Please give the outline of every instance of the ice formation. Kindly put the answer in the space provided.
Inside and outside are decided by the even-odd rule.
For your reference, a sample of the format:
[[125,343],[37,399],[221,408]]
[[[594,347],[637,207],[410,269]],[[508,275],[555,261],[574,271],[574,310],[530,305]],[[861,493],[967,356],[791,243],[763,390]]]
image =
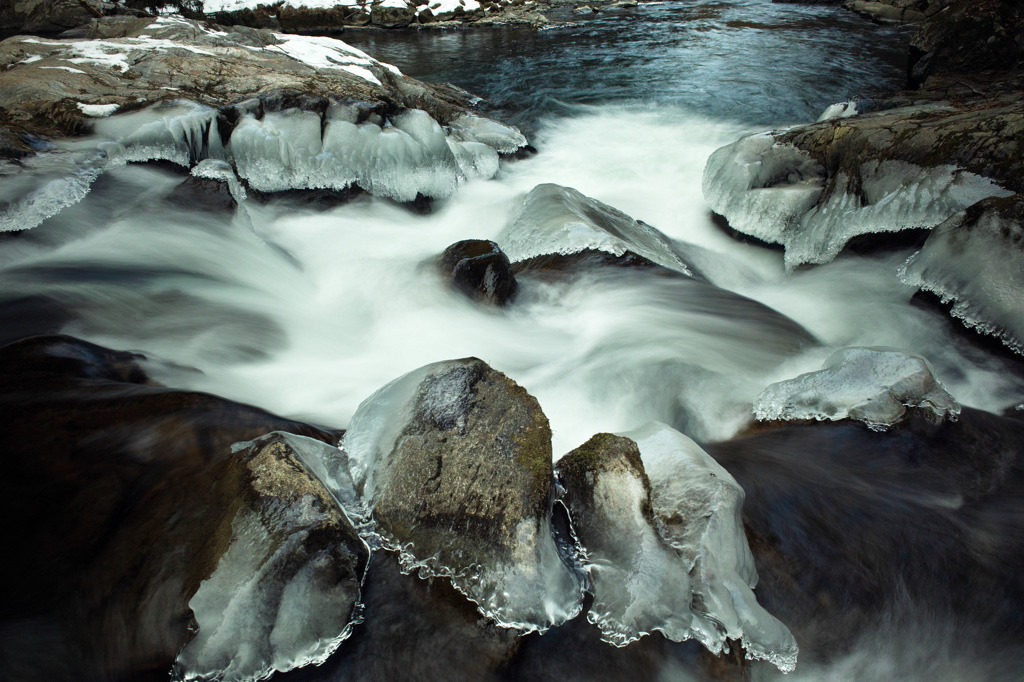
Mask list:
[[621,255],[630,251],[662,266],[689,276],[694,276],[696,271],[670,239],[658,230],[572,188],[546,183],[537,186],[527,194],[517,215],[496,240],[512,261],[521,261],[535,256],[551,254],[571,254],[590,249]]
[[82,199],[95,179],[110,165],[163,159],[190,169],[208,159],[232,163],[239,177],[252,188],[266,192],[294,189],[344,189],[353,185],[398,201],[411,201],[419,194],[434,197],[450,197],[466,179],[490,179],[498,170],[500,153],[523,142],[519,131],[492,122],[466,123],[466,116],[450,135],[423,110],[407,110],[380,125],[370,121],[356,123],[356,110],[342,105],[331,106],[324,121],[315,113],[294,108],[258,117],[251,113],[243,114],[229,139],[221,140],[215,109],[187,101],[96,119],[94,148],[82,150],[83,143],[75,142],[75,149],[58,157],[50,152],[0,169],[0,173],[20,180],[6,184],[0,195],[8,206],[0,216],[0,231],[28,229]]
[[1020,239],[1021,223],[996,211],[984,211],[975,221],[970,221],[965,211],[953,216],[933,231],[920,251],[911,256],[899,273],[904,282],[939,295],[944,303],[954,302],[951,312],[968,326],[998,337],[1009,347],[1020,353],[1024,351],[1024,303],[1020,294],[1024,289],[1024,268],[1021,261]]
[[[276,671],[285,671],[325,661],[350,634],[358,608],[359,584],[354,576],[346,576],[339,563],[352,561],[344,544],[323,543],[322,528],[336,526],[339,507],[324,504],[324,498],[312,491],[290,501],[279,497],[273,481],[261,485],[259,477],[266,469],[255,468],[254,472],[258,501],[242,507],[232,521],[232,540],[209,579],[204,580],[189,602],[199,630],[180,652],[175,663],[174,677],[184,680],[250,681],[264,679]],[[265,456],[260,444],[282,437],[300,462],[311,463],[306,472],[330,489],[335,500],[355,497],[349,480],[345,480],[343,461],[338,459],[337,449],[309,438],[273,433],[259,440],[237,445],[236,450],[254,448],[258,453],[253,461]],[[320,532],[321,539],[310,541],[311,535]]]
[[[441,549],[429,551],[378,526],[385,547],[397,553],[403,570],[424,577],[442,577],[477,605],[479,612],[499,625],[524,631],[543,631],[571,619],[581,611],[581,586],[563,564],[550,529],[550,511],[538,518],[527,512],[518,517],[519,507],[527,492],[507,495],[511,513],[498,521],[483,519],[465,521],[449,520],[444,527],[425,526],[418,521],[403,530],[406,536],[442,541]],[[403,485],[403,477],[416,478],[420,472],[405,468],[395,473],[396,454],[408,439],[418,443],[436,428],[450,430],[443,440],[457,441],[466,430],[467,414],[476,399],[480,384],[473,384],[465,368],[478,360],[435,362],[390,382],[361,403],[351,420],[342,445],[349,455],[351,473],[364,502],[379,515],[381,501],[390,494],[390,485]],[[457,497],[491,499],[496,507],[504,506],[502,492],[492,486],[509,486],[509,480],[500,475],[490,481],[488,465],[471,472],[454,471],[445,451],[444,470],[437,471],[437,485],[449,486]],[[482,535],[499,534],[488,549],[472,533],[458,534],[455,529],[465,523],[485,526]],[[496,442],[492,449],[477,452],[475,456],[499,460],[508,456],[497,441],[504,437],[489,433],[482,436]],[[511,520],[515,527],[503,526]]]
[[843,102],[835,103],[826,108],[817,120],[822,121],[838,119],[851,117],[859,114],[856,101]]
[[916,408],[936,419],[956,418],[961,407],[945,390],[935,377],[928,361],[920,356],[888,348],[853,347],[839,350],[831,355],[820,370],[770,385],[755,400],[753,411],[758,420],[831,420],[852,419],[861,421],[874,430],[882,430],[902,420],[909,408]]
[[704,197],[712,209],[724,216],[735,229],[763,240],[785,246],[785,263],[789,269],[805,263],[824,263],[833,260],[851,238],[864,234],[933,227],[954,213],[982,199],[1012,194],[991,180],[950,165],[923,167],[897,160],[868,160],[861,164],[854,178],[840,171],[830,181],[832,187],[825,193],[826,175],[824,168],[804,151],[788,143],[778,143],[771,132],[745,137],[712,153],[705,168],[703,183]]
[[[736,480],[689,438],[663,423],[654,422],[621,435],[636,441],[651,488],[651,509],[657,537],[645,532],[623,536],[635,558],[615,599],[629,606],[621,614],[603,613],[596,618],[603,631],[620,640],[622,630],[639,632],[642,623],[676,641],[695,638],[716,655],[728,650],[728,639],[741,641],[748,658],[768,660],[785,673],[795,669],[798,647],[789,629],[760,606],[752,590],[757,584],[757,574],[743,528],[741,511],[744,495]],[[632,524],[641,524],[638,507],[631,510]],[[631,491],[622,489],[611,494],[626,497]],[[613,618],[619,621],[614,625],[606,621]]]

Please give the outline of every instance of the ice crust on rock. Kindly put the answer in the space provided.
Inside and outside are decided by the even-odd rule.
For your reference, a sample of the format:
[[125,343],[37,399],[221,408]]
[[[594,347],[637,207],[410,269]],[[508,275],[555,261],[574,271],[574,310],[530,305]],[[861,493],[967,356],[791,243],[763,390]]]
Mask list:
[[858,114],[857,101],[848,101],[844,102],[835,103],[826,108],[817,120],[822,121],[838,119],[851,117]]
[[689,276],[696,276],[696,270],[667,236],[656,229],[606,204],[586,196],[572,188],[549,183],[537,186],[527,194],[518,213],[496,240],[514,263],[537,256],[552,254],[568,255],[587,250],[597,250],[620,256],[630,251],[664,267]]
[[951,314],[970,327],[999,338],[1009,347],[1019,353],[1024,353],[1024,300],[1020,294],[1024,289],[1024,266],[1022,262],[1020,244],[1022,225],[1019,216],[1005,215],[999,210],[972,210],[951,217],[931,233],[921,250],[912,255],[900,270],[900,277],[906,283],[937,294],[945,304],[952,302]]
[[696,639],[716,655],[728,650],[728,639],[741,641],[748,658],[768,660],[785,673],[795,669],[798,647],[790,631],[758,604],[752,590],[757,582],[757,574],[743,528],[741,513],[744,493],[735,480],[691,439],[662,423],[654,422],[620,436],[635,441],[650,485],[650,511],[654,526],[644,512],[646,493],[640,478],[620,471],[597,474],[593,493],[607,511],[602,519],[615,525],[605,531],[616,543],[599,556],[586,551],[596,599],[589,618],[598,625],[605,640],[621,647],[656,629],[675,642]]
[[[342,445],[349,456],[352,476],[365,504],[372,509],[384,546],[398,554],[403,570],[423,577],[443,577],[478,606],[479,611],[500,626],[525,631],[543,631],[571,619],[581,611],[581,588],[560,558],[551,530],[547,493],[550,483],[550,431],[536,401],[519,387],[478,360],[468,359],[430,364],[392,381],[361,403],[351,420]],[[540,466],[548,473],[526,470],[524,449],[545,439],[547,448],[530,466]]]
[[266,678],[275,673],[324,662],[350,634],[358,615],[359,573],[365,566],[370,551],[358,538],[344,508],[335,502],[355,502],[355,495],[341,452],[317,440],[276,432],[252,442],[237,444],[234,451],[255,453],[248,464],[257,500],[242,505],[231,523],[231,541],[212,574],[202,582],[189,602],[199,628],[194,638],[181,650],[175,663],[174,678],[184,680],[252,681]]
[[824,168],[806,152],[788,143],[777,142],[774,133],[762,133],[743,138],[714,152],[708,160],[703,177],[703,193],[712,210],[724,216],[733,228],[762,240],[785,246],[785,265],[791,269],[802,264],[820,264],[833,260],[851,238],[865,234],[934,227],[956,212],[984,198],[1013,194],[989,179],[949,165],[924,167],[897,160],[868,160],[862,163],[854,178],[842,171],[828,179]]
[[851,419],[860,421],[875,430],[883,430],[903,419],[908,409],[916,408],[936,419],[956,419],[961,407],[935,378],[930,363],[921,356],[887,348],[853,347],[839,350],[831,355],[820,370],[770,385],[755,400],[753,411],[758,420],[832,420]]
[[[245,195],[237,177],[258,191],[275,192],[296,189],[343,189],[356,185],[374,194],[399,201],[412,201],[420,194],[435,198],[450,197],[466,179],[489,179],[499,171],[499,152],[517,143],[515,137],[497,134],[484,122],[451,135],[423,110],[407,110],[380,125],[372,122],[355,123],[355,109],[332,105],[324,122],[317,113],[293,108],[259,117],[244,113],[227,141],[220,138],[217,109],[184,101],[96,119],[93,149],[83,149],[85,143],[75,142],[75,149],[58,157],[49,152],[0,169],[0,174],[11,178],[0,191],[0,197],[8,206],[0,216],[0,231],[29,229],[85,197],[94,180],[110,166],[163,159],[190,169],[208,160],[230,163],[238,174],[225,175],[237,200]],[[471,130],[479,130],[486,143],[477,141]]]

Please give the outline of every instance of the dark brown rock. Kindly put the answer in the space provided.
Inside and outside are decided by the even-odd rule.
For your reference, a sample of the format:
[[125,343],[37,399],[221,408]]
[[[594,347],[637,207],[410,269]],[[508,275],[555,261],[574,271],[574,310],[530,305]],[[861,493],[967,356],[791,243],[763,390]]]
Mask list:
[[456,288],[474,300],[493,305],[502,306],[510,302],[516,293],[516,281],[508,258],[494,242],[487,240],[464,240],[449,246],[442,254],[439,260],[439,268],[442,276]]

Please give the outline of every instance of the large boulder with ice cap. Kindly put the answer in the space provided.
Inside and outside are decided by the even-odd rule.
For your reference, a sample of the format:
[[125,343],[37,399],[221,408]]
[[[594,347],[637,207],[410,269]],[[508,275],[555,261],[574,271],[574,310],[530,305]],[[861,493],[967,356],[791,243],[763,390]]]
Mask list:
[[343,444],[352,461],[355,480],[370,507],[388,546],[400,553],[405,569],[418,569],[422,576],[443,576],[478,605],[481,612],[500,624],[525,630],[543,630],[567,620],[580,610],[580,588],[559,558],[550,528],[550,494],[552,478],[550,426],[537,401],[509,378],[474,358],[431,364],[395,380],[364,401],[353,417]]
[[[0,479],[0,510],[6,519],[0,538],[8,551],[2,588],[5,669],[14,679],[44,680],[165,678],[179,652],[182,674],[199,672],[224,679],[247,679],[321,660],[347,633],[368,553],[336,499],[344,499],[341,455],[336,434],[209,395],[168,389],[149,381],[136,355],[114,351],[68,337],[33,337],[0,348],[0,449],[5,473]],[[38,623],[51,650],[41,665],[34,630],[14,626],[26,622]],[[272,431],[290,432],[233,449],[232,444],[256,439]]]
[[563,496],[575,536],[582,546],[582,561],[589,575],[594,601],[587,618],[598,626],[605,640],[620,647],[658,630],[671,641],[697,640],[714,654],[729,652],[730,641],[741,642],[747,658],[769,660],[784,672],[794,669],[798,646],[786,627],[762,608],[751,591],[758,579],[740,519],[743,491],[729,475],[689,438],[663,424],[653,423],[625,435],[599,434],[558,461],[558,476],[566,490]]

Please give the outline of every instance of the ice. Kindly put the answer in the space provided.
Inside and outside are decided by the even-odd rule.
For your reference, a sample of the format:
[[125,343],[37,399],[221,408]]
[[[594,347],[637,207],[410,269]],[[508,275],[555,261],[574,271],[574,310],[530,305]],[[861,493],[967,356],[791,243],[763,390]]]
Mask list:
[[216,122],[217,113],[215,109],[186,101],[165,105],[159,105],[139,111],[98,120],[95,126],[96,134],[117,144],[108,146],[108,152],[120,162],[139,162],[157,159],[164,160],[189,168],[203,158],[224,158],[225,153]]
[[818,121],[822,121],[846,118],[854,116],[858,114],[857,105],[857,101],[848,101],[833,104],[826,108],[824,112],[819,116]]
[[[549,512],[540,518],[521,515],[512,527],[483,531],[498,534],[494,548],[482,548],[476,535],[468,534],[464,540],[431,554],[380,529],[384,547],[398,554],[403,571],[424,578],[443,577],[477,606],[480,613],[502,627],[513,628],[523,632],[542,631],[571,619],[581,611],[581,593],[579,585],[563,564],[551,533]],[[417,369],[389,383],[362,402],[352,418],[343,441],[355,485],[366,505],[376,508],[396,475],[392,468],[394,450],[406,439],[421,437],[418,429],[413,436],[404,430],[412,423],[446,424],[454,435],[466,430],[467,409],[476,398],[466,361],[439,362]],[[496,494],[488,486],[501,481],[478,480],[470,475],[466,496]],[[431,528],[413,529],[422,536],[453,534],[455,530]],[[515,509],[519,495],[509,494],[510,503]],[[482,455],[499,457],[497,445],[494,452]],[[455,481],[461,475],[448,473]],[[515,518],[512,512],[503,522]]]
[[[175,662],[174,677],[184,680],[246,681],[263,679],[275,672],[323,663],[351,633],[359,587],[355,578],[346,575],[340,566],[346,547],[324,542],[324,529],[335,526],[335,507],[325,507],[321,498],[311,492],[289,501],[260,488],[259,476],[274,475],[257,467],[255,487],[263,496],[241,507],[232,522],[231,541],[210,577],[202,582],[189,603],[199,630],[180,652]],[[301,463],[311,462],[310,470],[320,482],[331,481],[340,491],[348,484],[348,498],[355,496],[343,474],[343,460],[332,459],[331,446],[299,436],[272,434],[256,441],[236,445],[236,449],[246,449],[275,438],[285,438]]]
[[509,154],[528,144],[525,136],[516,128],[470,114],[463,114],[451,122],[450,126],[452,139],[463,142],[470,141],[480,142],[503,154]]
[[894,349],[875,347],[851,347],[834,352],[824,364],[822,370],[770,385],[757,397],[753,409],[758,420],[831,420],[852,419],[860,421],[875,430],[883,430],[902,420],[909,408],[916,408],[935,419],[956,418],[961,407],[945,390],[935,377],[928,361],[923,357]]
[[[651,487],[652,512],[660,539],[675,553],[674,562],[687,568],[692,599],[688,600],[691,620],[687,632],[673,624],[661,628],[667,637],[679,641],[693,637],[715,654],[728,651],[728,639],[741,641],[747,658],[768,660],[783,672],[791,672],[796,666],[798,647],[789,629],[760,606],[752,590],[756,586],[757,574],[745,534],[741,515],[744,493],[733,477],[689,438],[665,424],[654,422],[622,435],[637,442]],[[658,566],[663,560],[656,556],[651,562]]]
[[76,204],[84,198],[95,180],[106,169],[108,162],[107,156],[101,149],[85,153],[45,153],[22,160],[18,165],[6,164],[0,167],[0,206],[4,207],[0,213],[0,232],[18,231],[34,228],[66,207]]
[[920,251],[911,256],[901,270],[901,279],[906,283],[937,294],[944,303],[953,302],[951,313],[970,327],[996,336],[1018,353],[1024,353],[1024,306],[1021,295],[1024,290],[1024,271],[1022,267],[1020,243],[1021,223],[1018,217],[1000,215],[998,210],[986,210],[973,220],[968,218],[967,212],[958,213],[934,230]]
[[247,198],[246,190],[237,177],[231,164],[225,161],[216,159],[205,159],[192,168],[190,174],[195,177],[220,181],[227,184],[231,195],[239,205]]
[[668,237],[654,228],[594,199],[587,197],[575,189],[554,184],[540,184],[527,194],[517,215],[496,240],[513,262],[548,254],[571,254],[590,249],[621,255],[630,251],[662,266],[689,276],[695,276],[695,271]]
[[854,177],[840,171],[831,179],[831,190],[823,192],[827,177],[822,166],[792,144],[776,142],[771,132],[745,137],[714,152],[706,164],[703,182],[704,197],[712,209],[726,217],[733,228],[762,240],[785,246],[785,265],[790,269],[805,263],[819,264],[833,260],[851,238],[865,234],[934,227],[951,215],[984,198],[1012,194],[989,179],[950,165],[923,167],[897,160],[865,160]]
[[[111,115],[119,109],[119,105],[115,104],[91,104],[77,103],[78,108],[87,116],[94,117],[106,117]],[[52,67],[55,68],[62,68],[60,67]]]

